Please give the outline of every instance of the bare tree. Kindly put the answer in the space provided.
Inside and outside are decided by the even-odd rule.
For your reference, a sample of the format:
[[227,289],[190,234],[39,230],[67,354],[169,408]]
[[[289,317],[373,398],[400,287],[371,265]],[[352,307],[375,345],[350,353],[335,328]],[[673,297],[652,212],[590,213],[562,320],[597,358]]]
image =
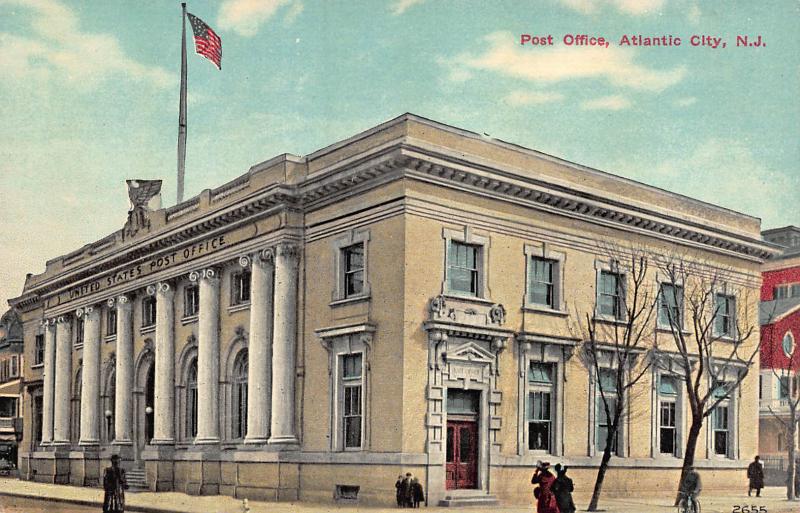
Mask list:
[[787,499],[793,501],[796,497],[795,493],[796,467],[796,438],[800,422],[800,382],[796,371],[800,364],[800,358],[791,338],[787,341],[783,340],[780,333],[776,333],[775,325],[773,321],[775,309],[773,304],[771,311],[765,312],[762,334],[762,356],[766,356],[770,362],[773,374],[779,381],[779,388],[783,397],[779,398],[780,404],[779,409],[775,411],[771,400],[767,408],[771,415],[781,423],[787,443]]
[[628,249],[608,248],[606,252],[609,256],[611,271],[607,277],[601,277],[599,284],[598,303],[593,314],[586,313],[584,342],[581,353],[584,364],[592,370],[600,400],[597,415],[601,415],[605,429],[604,449],[588,511],[597,511],[605,476],[612,456],[615,452],[621,425],[626,416],[631,417],[630,408],[626,408],[639,382],[651,366],[650,348],[647,342],[652,332],[651,322],[657,301],[649,274],[649,255],[642,249]]
[[[751,369],[759,348],[758,343],[748,343],[756,332],[754,319],[757,315],[757,300],[753,301],[749,293],[734,294],[732,290],[728,290],[722,271],[713,271],[701,263],[675,256],[668,256],[659,258],[659,268],[665,277],[662,287],[669,285],[677,309],[667,308],[669,332],[675,348],[657,348],[673,352],[678,361],[677,369],[685,386],[691,418],[679,483],[679,489],[689,468],[693,466],[700,432],[706,419],[716,412],[722,417],[725,410],[716,411],[736,391]],[[676,505],[680,498],[680,491],[675,500]],[[685,315],[680,305],[685,305]]]

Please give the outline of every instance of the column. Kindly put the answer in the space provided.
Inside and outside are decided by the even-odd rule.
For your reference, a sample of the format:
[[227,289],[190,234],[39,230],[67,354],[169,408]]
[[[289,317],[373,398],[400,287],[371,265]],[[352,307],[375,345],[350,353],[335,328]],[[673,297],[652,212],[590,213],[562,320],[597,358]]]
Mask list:
[[219,423],[218,410],[220,349],[219,344],[219,280],[215,269],[206,269],[199,272],[193,272],[190,276],[191,281],[199,281],[198,347],[198,431],[195,440],[195,444],[211,444],[219,442]]
[[70,445],[70,399],[72,364],[72,333],[70,316],[59,316],[56,323],[56,343],[54,397],[54,412],[53,445]]
[[281,243],[276,247],[275,258],[275,269],[272,362],[272,385],[271,394],[272,400],[271,425],[269,443],[276,444],[297,443],[294,424],[296,334],[297,324],[297,295],[299,248],[293,244]]
[[84,318],[84,335],[82,381],[81,388],[81,408],[79,445],[84,446],[98,445],[100,441],[100,413],[100,383],[101,379],[100,364],[100,309],[91,305],[77,311],[76,315]]
[[43,323],[45,331],[45,349],[43,374],[44,388],[43,392],[42,433],[42,445],[47,445],[51,444],[53,440],[54,398],[56,350],[56,329],[54,320],[45,320]]
[[248,384],[247,429],[244,443],[266,443],[269,434],[271,373],[273,294],[274,253],[270,248],[252,256],[251,281],[251,297],[248,354]]
[[116,328],[115,399],[115,439],[113,443],[117,445],[132,445],[132,432],[133,376],[134,359],[133,346],[133,327],[132,304],[127,296],[120,296],[115,300],[109,299],[109,307],[115,307],[117,312],[116,319],[117,324]]
[[174,288],[168,283],[162,282],[148,288],[148,293],[154,293],[156,297],[155,359],[154,428],[154,436],[150,443],[154,445],[166,445],[173,444],[175,439],[174,430],[175,421],[174,416],[174,385],[175,381],[174,366]]

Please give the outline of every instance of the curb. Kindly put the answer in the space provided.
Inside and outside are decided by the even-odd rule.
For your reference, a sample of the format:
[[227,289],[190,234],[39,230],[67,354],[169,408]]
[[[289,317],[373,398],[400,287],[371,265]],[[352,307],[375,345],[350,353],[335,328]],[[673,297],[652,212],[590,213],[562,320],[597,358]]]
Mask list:
[[[65,503],[89,507],[97,507],[102,508],[103,501],[80,499],[74,499],[58,497],[52,497],[39,495],[28,493],[19,493],[4,491],[0,491],[0,497],[4,496],[13,497],[59,503]],[[126,504],[125,509],[127,511],[145,513],[185,513],[179,510],[167,509],[155,507],[131,505]]]

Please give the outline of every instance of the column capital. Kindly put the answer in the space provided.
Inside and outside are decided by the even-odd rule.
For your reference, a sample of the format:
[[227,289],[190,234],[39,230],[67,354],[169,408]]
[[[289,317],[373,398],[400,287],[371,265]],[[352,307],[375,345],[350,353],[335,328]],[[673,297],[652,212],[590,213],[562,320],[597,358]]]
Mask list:
[[63,314],[55,318],[55,323],[58,324],[65,324],[70,322],[71,320],[71,314]]
[[269,247],[261,250],[257,252],[257,260],[265,264],[274,266],[275,260],[275,248]]
[[156,293],[165,294],[169,293],[174,292],[174,288],[169,281],[164,281],[153,284],[146,287],[146,291],[148,295],[156,295]]
[[212,268],[207,268],[190,272],[189,275],[189,280],[192,282],[198,282],[203,279],[210,280],[217,280],[219,277],[219,273],[217,269],[210,267]]
[[243,255],[238,258],[238,261],[239,265],[243,268],[247,268],[251,266],[252,262],[254,259],[249,255]]
[[300,255],[300,246],[296,244],[288,242],[280,242],[275,247],[275,256],[284,260],[291,264],[295,265],[299,263]]
[[131,304],[130,297],[127,295],[121,295],[109,298],[106,303],[109,308],[129,306],[130,308]]
[[95,306],[97,306],[93,304],[82,307],[79,307],[75,312],[75,316],[78,318],[86,318],[90,315],[97,313]]

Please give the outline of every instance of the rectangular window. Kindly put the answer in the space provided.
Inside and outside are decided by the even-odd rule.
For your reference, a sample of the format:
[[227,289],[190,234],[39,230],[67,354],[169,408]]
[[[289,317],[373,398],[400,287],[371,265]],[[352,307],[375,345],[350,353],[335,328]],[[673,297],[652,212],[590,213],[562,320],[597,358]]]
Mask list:
[[557,275],[557,261],[538,257],[531,257],[529,270],[528,285],[529,296],[528,301],[533,304],[545,306],[549,308],[556,308],[556,303],[554,281]]
[[718,336],[730,337],[734,337],[735,313],[736,306],[735,297],[729,295],[717,294],[715,297],[715,309],[716,313],[715,320],[715,331]]
[[10,360],[10,377],[15,378],[15,377],[19,377],[18,358],[17,356],[12,356]]
[[459,242],[451,241],[448,249],[447,264],[448,286],[449,291],[475,296],[479,296],[479,282],[480,278],[479,259],[479,253],[480,247]]
[[624,317],[624,288],[622,282],[623,275],[608,271],[601,271],[599,283],[599,288],[597,300],[598,306],[598,310],[601,315],[611,317],[621,321]]
[[43,436],[42,437],[43,419],[43,397],[40,395],[34,397],[33,407],[34,411],[35,422],[34,431],[35,435],[34,436],[36,442],[41,443]]
[[250,301],[250,292],[251,274],[249,270],[245,270],[233,274],[231,278],[231,305],[239,305]]
[[147,296],[142,299],[142,327],[154,326],[156,322],[156,298],[153,296]]
[[190,317],[198,314],[199,308],[199,287],[196,285],[187,285],[184,289],[184,317]]
[[713,432],[714,454],[727,456],[729,452],[728,450],[729,442],[729,405],[722,403],[716,407],[713,414]]
[[774,287],[773,291],[774,299],[784,299],[788,297],[789,293],[789,289],[788,285],[780,285],[775,287]]
[[75,337],[75,344],[78,345],[82,344],[84,341],[84,333],[85,319],[83,316],[76,319],[76,323],[75,330],[76,330]]
[[659,452],[663,454],[675,455],[677,447],[677,423],[676,418],[678,394],[678,386],[676,378],[669,376],[660,376],[659,387]]
[[[616,408],[617,400],[617,372],[612,369],[601,369],[598,381],[598,389],[596,401],[596,446],[598,453],[605,450],[608,434],[612,424],[613,418],[609,414],[613,416]],[[612,444],[611,449],[613,454],[617,452],[619,433],[618,429],[616,436],[612,440]],[[605,403],[608,407],[608,414],[606,410],[603,397],[605,397]],[[600,391],[602,388],[602,395]]]
[[800,297],[800,283],[795,283],[797,284],[792,284],[790,287],[790,297]]
[[34,365],[39,365],[44,363],[45,341],[44,334],[38,334],[35,336],[34,359]]
[[346,298],[362,295],[364,291],[364,243],[359,243],[342,249],[343,276],[344,282],[343,284],[344,296]]
[[117,329],[117,312],[115,307],[109,307],[106,312],[106,334],[109,336],[116,335]]
[[362,353],[342,356],[342,421],[344,449],[362,448]]
[[16,399],[8,397],[2,397],[0,400],[0,417],[7,418],[11,418],[16,417]]
[[531,362],[528,371],[528,380],[529,388],[527,408],[528,438],[528,450],[537,450],[551,452],[553,427],[553,398],[554,394],[553,385],[553,376],[554,372],[553,365],[537,362]]
[[779,392],[778,396],[779,400],[784,400],[788,399],[789,395],[789,391],[790,381],[788,376],[781,376],[779,379]]
[[660,287],[658,318],[658,323],[660,327],[674,327],[680,330],[682,327],[683,315],[682,311],[683,299],[683,287],[674,284],[662,283]]

